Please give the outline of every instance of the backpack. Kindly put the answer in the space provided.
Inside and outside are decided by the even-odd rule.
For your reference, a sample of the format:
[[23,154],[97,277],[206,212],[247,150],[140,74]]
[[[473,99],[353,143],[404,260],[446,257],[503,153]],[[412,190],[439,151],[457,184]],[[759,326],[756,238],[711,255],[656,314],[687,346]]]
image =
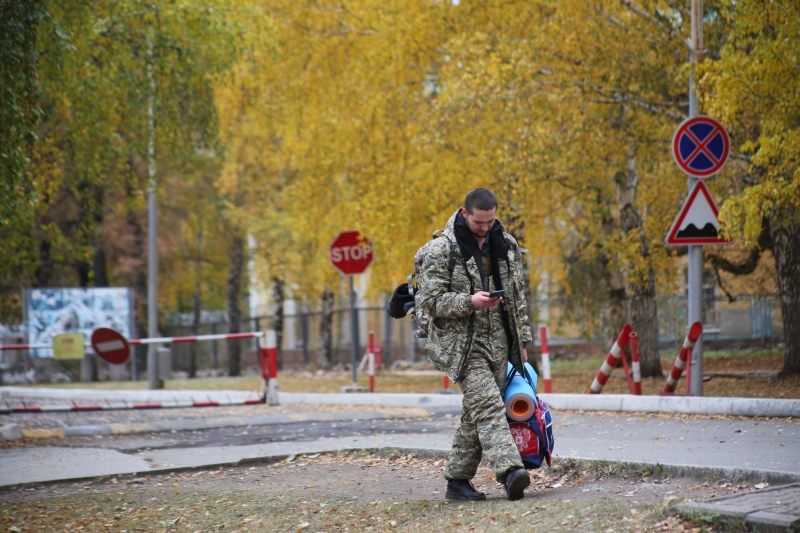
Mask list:
[[[552,428],[552,416],[547,405],[536,395],[534,382],[525,367],[523,376],[530,385],[534,392],[534,410],[532,416],[527,421],[517,422],[507,416],[510,432],[520,454],[525,469],[539,469],[545,461],[550,467],[554,447],[554,440]],[[517,372],[515,367],[507,374],[506,385],[510,383]]]
[[433,243],[439,238],[444,238],[448,240],[449,245],[446,253],[451,284],[456,260],[460,253],[457,243],[443,234],[443,230],[437,230],[432,235],[432,239],[419,248],[414,257],[414,272],[407,277],[407,282],[398,286],[395,290],[390,301],[387,305],[386,310],[391,317],[398,319],[410,314],[412,315],[412,329],[416,339],[427,338],[428,334],[428,327],[431,317],[424,312],[419,304],[418,284],[417,280],[421,272],[425,257],[427,256]]
[[415,255],[414,264],[414,273],[408,276],[408,289],[410,294],[414,296],[414,314],[412,317],[412,329],[416,339],[427,338],[428,334],[428,327],[431,317],[423,311],[421,305],[419,305],[419,297],[417,289],[417,280],[421,272],[424,260],[437,238],[443,238],[447,240],[449,245],[447,249],[446,255],[448,263],[448,269],[451,283],[456,260],[461,253],[456,242],[445,235],[442,230],[437,230],[432,235],[432,239],[419,248]]

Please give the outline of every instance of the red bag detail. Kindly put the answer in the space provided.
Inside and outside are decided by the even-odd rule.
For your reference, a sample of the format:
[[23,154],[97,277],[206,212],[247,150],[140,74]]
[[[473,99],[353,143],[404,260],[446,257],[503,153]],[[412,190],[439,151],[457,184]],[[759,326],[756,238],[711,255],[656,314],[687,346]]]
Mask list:
[[539,443],[536,435],[527,423],[510,423],[509,428],[513,439],[521,456],[536,456],[539,452]]

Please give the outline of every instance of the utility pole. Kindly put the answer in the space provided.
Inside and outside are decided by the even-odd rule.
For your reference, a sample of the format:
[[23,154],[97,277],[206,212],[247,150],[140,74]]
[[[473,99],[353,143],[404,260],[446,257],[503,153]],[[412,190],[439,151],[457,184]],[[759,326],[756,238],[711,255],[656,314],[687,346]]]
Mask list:
[[[699,115],[699,102],[695,87],[695,67],[704,59],[703,42],[703,0],[691,0],[691,30],[690,55],[691,67],[689,83],[689,119]],[[704,262],[702,245],[688,245],[688,325],[698,322],[702,324],[703,286],[703,266]],[[691,358],[689,384],[691,396],[703,396],[703,339],[702,334],[694,346]],[[690,193],[699,180],[689,175],[688,184]]]

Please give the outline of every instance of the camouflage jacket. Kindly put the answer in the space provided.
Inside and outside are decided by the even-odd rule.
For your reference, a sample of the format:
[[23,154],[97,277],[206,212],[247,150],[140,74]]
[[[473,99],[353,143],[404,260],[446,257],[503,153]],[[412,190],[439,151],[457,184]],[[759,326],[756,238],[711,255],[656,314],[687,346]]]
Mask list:
[[[443,233],[443,237],[433,241],[424,260],[418,281],[419,301],[423,309],[431,318],[428,328],[427,353],[428,359],[435,368],[446,374],[455,382],[460,381],[464,364],[473,340],[473,325],[476,313],[488,313],[488,310],[475,310],[472,305],[471,296],[477,291],[482,290],[480,273],[474,259],[470,257],[465,263],[459,250],[452,275],[448,269],[447,258],[451,244],[455,242],[454,225],[457,211],[450,218]],[[522,266],[524,249],[520,248],[513,237],[503,229],[503,236],[510,245],[508,256],[508,268],[501,267],[501,280],[505,293],[502,305],[507,314],[512,332],[510,362],[522,372],[521,350],[532,339],[525,295]]]

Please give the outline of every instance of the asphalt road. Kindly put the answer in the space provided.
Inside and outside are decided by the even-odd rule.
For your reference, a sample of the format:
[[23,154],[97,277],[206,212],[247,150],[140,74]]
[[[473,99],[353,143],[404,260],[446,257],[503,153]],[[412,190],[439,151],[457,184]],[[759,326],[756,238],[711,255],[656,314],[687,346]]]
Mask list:
[[[555,412],[554,432],[557,456],[569,458],[670,465],[692,468],[711,468],[751,475],[782,475],[789,479],[800,479],[800,421],[792,419],[731,417],[713,417],[596,412]],[[47,439],[46,447],[101,448],[132,454],[145,451],[195,448],[214,449],[244,447],[267,444],[282,445],[291,451],[291,443],[348,442],[357,437],[368,437],[378,446],[392,446],[394,442],[426,444],[439,449],[446,449],[458,422],[459,410],[454,408],[429,409],[430,417],[395,419],[363,419],[258,425],[152,433]],[[29,439],[23,446],[32,447],[45,445]]]

